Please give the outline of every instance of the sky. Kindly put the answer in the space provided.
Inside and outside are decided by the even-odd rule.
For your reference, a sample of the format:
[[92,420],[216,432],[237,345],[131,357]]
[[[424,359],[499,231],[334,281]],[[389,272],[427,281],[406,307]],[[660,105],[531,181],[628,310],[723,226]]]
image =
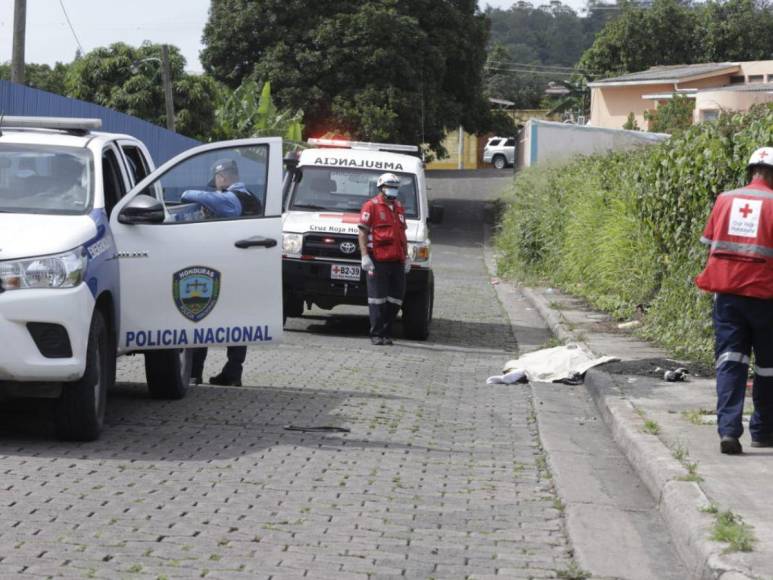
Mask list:
[[[180,48],[187,61],[186,70],[201,73],[202,67],[198,59],[203,28],[207,20],[210,0],[27,0],[27,17],[25,54],[27,62],[53,64],[58,61],[71,62],[79,45],[84,52],[116,42],[123,42],[136,46],[147,40],[156,43],[168,43]],[[0,0],[0,63],[11,60],[14,0]],[[509,8],[516,0],[480,0],[481,7]],[[585,5],[585,0],[563,0],[576,10]],[[62,6],[68,14],[74,33],[68,25]],[[533,0],[534,5],[542,4],[541,0]]]

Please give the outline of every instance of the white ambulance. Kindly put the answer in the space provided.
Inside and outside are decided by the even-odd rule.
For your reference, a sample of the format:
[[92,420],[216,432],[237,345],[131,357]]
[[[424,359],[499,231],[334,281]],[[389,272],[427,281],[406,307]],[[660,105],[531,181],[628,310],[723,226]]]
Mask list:
[[[262,345],[276,343],[282,336],[281,253],[282,143],[280,138],[252,139],[209,144],[188,150],[154,170],[145,146],[131,136],[94,132],[100,125],[99,119],[73,119],[4,117],[0,124],[0,397],[27,396],[56,398],[56,429],[63,439],[92,440],[102,429],[107,389],[114,383],[117,354],[144,353],[148,389],[154,398],[183,398],[189,386],[193,348],[216,345]],[[234,160],[246,189],[260,200],[261,214],[220,219],[198,204],[180,203],[184,190],[206,190],[215,161]]]
[[415,146],[360,142],[332,139],[309,139],[310,148],[285,157],[286,174],[284,188],[283,239],[283,285],[285,317],[298,317],[313,304],[327,310],[342,304],[367,305],[365,273],[360,269],[361,258],[357,241],[359,212],[363,203],[377,194],[376,183],[379,176],[387,171],[400,177],[399,198],[405,209],[410,256],[412,261],[402,308],[402,325],[406,338],[425,340],[429,335],[434,299],[434,277],[431,264],[431,245],[429,224],[439,222],[442,217],[442,208],[429,206],[423,163]]

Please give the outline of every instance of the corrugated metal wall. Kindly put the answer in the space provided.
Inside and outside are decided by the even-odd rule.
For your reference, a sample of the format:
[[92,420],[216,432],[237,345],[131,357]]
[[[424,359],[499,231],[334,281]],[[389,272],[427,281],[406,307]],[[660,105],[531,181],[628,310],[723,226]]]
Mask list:
[[142,141],[147,146],[157,167],[175,155],[200,143],[195,140],[178,134],[135,117],[128,115],[94,104],[62,96],[2,80],[0,80],[0,115],[100,118],[102,122],[102,131],[108,132],[129,134]]

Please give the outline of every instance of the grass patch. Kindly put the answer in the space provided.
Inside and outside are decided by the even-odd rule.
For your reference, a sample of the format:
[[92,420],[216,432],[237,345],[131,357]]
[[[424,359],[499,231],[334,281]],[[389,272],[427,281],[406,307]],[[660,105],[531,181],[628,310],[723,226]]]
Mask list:
[[574,560],[569,565],[566,569],[556,571],[557,578],[568,580],[586,580],[591,578],[591,573],[581,569]]
[[712,539],[719,542],[727,543],[728,547],[724,551],[724,553],[735,552],[752,552],[756,540],[752,528],[743,521],[741,517],[729,510],[725,511],[717,511],[712,531]]
[[699,463],[696,461],[689,461],[689,452],[684,445],[678,443],[673,445],[672,450],[672,455],[687,471],[687,475],[677,478],[681,481],[690,481],[698,483],[704,480],[698,473],[698,467]]
[[715,415],[715,412],[712,410],[700,408],[701,409],[693,409],[682,412],[682,417],[689,422],[695,425],[705,425],[708,424],[704,422],[704,417],[709,416]]
[[554,336],[553,336],[546,340],[541,347],[543,349],[559,347],[564,345],[564,342],[560,339]]
[[660,432],[660,428],[656,421],[647,418],[644,422],[644,428],[643,426],[644,431],[652,435],[658,435]]

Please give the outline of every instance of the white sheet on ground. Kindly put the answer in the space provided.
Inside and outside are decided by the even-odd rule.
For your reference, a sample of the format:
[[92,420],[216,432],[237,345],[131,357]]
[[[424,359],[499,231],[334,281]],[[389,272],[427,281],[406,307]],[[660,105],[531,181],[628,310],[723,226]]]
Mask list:
[[528,353],[517,359],[511,360],[506,363],[503,370],[506,377],[509,372],[518,370],[525,372],[526,378],[530,381],[551,382],[570,378],[583,374],[592,367],[620,359],[609,356],[597,357],[578,344],[571,343],[564,346],[544,349]]

